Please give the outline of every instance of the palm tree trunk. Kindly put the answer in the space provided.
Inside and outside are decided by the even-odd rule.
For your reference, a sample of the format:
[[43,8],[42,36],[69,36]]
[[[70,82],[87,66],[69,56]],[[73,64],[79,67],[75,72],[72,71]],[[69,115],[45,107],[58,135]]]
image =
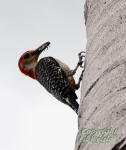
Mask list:
[[[87,41],[86,62],[81,91],[81,98],[79,111],[78,122],[78,127],[79,129],[76,141],[75,150],[126,150],[125,142],[126,132],[126,0],[86,0],[85,7],[85,20],[87,36]],[[109,131],[109,136],[112,137],[110,141],[104,141],[99,139],[98,132],[102,139],[101,132],[102,131],[104,137],[106,131]],[[88,133],[89,137],[87,141],[83,138]],[[110,133],[110,131],[114,131],[116,130],[115,134]],[[94,138],[90,134],[95,133]]]

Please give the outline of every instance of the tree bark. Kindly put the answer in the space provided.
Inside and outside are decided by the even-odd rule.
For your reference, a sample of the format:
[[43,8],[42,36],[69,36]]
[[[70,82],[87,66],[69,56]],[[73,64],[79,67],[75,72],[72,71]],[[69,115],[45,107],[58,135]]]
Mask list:
[[[126,134],[126,0],[86,0],[85,5],[85,10],[84,12],[86,28],[87,35],[86,58],[85,71],[83,75],[83,78],[81,92],[81,98],[79,111],[78,122],[78,127],[79,129],[76,141],[75,150],[126,150],[125,140]],[[86,142],[80,142],[80,137],[82,137],[82,132],[85,128],[88,129],[96,129],[97,131],[101,129],[118,129],[116,136],[112,138],[111,142],[102,142],[94,143],[90,141]]]

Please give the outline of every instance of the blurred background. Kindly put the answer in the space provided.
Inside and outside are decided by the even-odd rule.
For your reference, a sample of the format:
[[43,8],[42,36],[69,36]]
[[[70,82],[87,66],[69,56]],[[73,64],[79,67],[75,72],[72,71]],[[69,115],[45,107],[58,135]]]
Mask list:
[[[41,150],[43,149],[48,150],[52,149],[59,150],[70,150],[74,149],[75,142],[78,129],[78,118],[74,111],[67,106],[61,103],[51,95],[36,81],[20,73],[18,66],[18,60],[21,54],[27,50],[35,49],[45,42],[50,41],[52,45],[39,57],[52,56],[59,59],[67,64],[72,69],[75,67],[78,61],[78,53],[85,49],[86,40],[85,35],[85,28],[83,10],[84,12],[84,0],[81,1],[73,0],[12,0],[1,0],[0,5],[0,150]],[[75,77],[77,82],[81,70],[80,69]],[[80,89],[77,93],[78,97],[80,97]]]

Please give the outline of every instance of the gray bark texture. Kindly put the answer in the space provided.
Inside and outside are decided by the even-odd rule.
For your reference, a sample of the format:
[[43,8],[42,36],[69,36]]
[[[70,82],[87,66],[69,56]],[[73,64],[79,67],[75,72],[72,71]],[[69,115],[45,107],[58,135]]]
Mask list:
[[[126,0],[86,0],[85,5],[85,10],[84,12],[86,28],[87,37],[86,60],[85,71],[83,75],[83,78],[81,90],[81,98],[79,112],[78,121],[78,125],[79,131],[76,140],[75,150],[126,150],[126,139],[125,141],[126,133]],[[91,143],[93,142],[80,142],[80,138],[82,135],[81,131],[86,128],[89,129],[103,129],[118,128],[117,135],[109,142]]]

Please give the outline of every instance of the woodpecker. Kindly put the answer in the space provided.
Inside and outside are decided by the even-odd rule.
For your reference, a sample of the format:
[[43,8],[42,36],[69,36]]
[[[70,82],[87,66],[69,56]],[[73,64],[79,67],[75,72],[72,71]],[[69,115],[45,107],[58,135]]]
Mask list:
[[80,52],[79,55],[79,61],[75,69],[74,70],[70,70],[68,66],[59,60],[52,57],[47,57],[41,58],[38,62],[38,59],[41,53],[46,49],[48,49],[50,42],[47,42],[45,43],[36,49],[27,51],[21,56],[18,62],[18,66],[21,72],[26,75],[36,80],[50,93],[57,99],[63,103],[69,106],[77,113],[78,113],[78,109],[79,105],[77,101],[76,102],[77,96],[75,92],[80,86],[80,83],[82,79],[83,71],[82,72],[78,82],[78,84],[76,84],[74,79],[73,76],[76,72],[79,66],[83,67],[82,66],[83,61],[82,60],[83,57]]

